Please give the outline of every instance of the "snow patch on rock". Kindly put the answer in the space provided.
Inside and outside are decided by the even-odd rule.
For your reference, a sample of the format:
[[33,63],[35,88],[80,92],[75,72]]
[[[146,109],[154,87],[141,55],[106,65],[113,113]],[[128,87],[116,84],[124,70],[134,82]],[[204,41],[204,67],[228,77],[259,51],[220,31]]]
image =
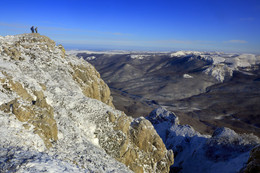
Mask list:
[[85,59],[87,60],[93,60],[97,58],[94,56],[90,56]]
[[219,81],[222,82],[226,79],[228,79],[233,76],[233,72],[236,71],[240,71],[240,68],[247,68],[260,63],[260,56],[255,55],[251,54],[235,54],[215,53],[208,53],[206,54],[201,54],[198,58],[202,59],[211,63],[204,72],[209,75],[213,76],[215,78]]
[[188,74],[184,74],[183,77],[183,78],[190,79],[194,77]]
[[221,82],[222,82],[227,78],[229,78],[233,76],[233,72],[234,70],[226,65],[219,63],[221,64],[216,64],[212,65],[205,70],[203,71],[207,74],[212,76],[217,80]]
[[151,56],[149,55],[131,55],[129,56],[133,59],[139,59],[140,60],[145,58],[146,57]]
[[176,51],[178,52],[171,53],[171,57],[178,57],[191,56],[195,56],[193,55],[197,56],[202,54],[202,52],[194,51]]

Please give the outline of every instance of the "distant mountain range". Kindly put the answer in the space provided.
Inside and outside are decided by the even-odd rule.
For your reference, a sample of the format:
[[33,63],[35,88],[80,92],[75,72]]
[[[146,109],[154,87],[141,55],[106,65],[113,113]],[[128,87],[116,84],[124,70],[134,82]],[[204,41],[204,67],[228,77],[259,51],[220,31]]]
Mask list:
[[260,56],[251,54],[234,54],[215,52],[178,51],[173,53],[125,52],[71,52],[79,57],[83,58],[94,65],[110,88],[114,99],[113,103],[119,109],[134,117],[147,116],[154,108],[163,107],[171,111],[175,112],[180,119],[181,124],[187,124],[192,125],[195,129],[204,134],[211,134],[217,127],[228,127],[240,133],[252,133],[260,137]]

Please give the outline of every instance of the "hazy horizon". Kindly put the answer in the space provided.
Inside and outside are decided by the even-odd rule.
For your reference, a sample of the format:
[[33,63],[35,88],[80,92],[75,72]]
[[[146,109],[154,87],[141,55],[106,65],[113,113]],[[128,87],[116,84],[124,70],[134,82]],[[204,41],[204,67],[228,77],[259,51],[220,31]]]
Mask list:
[[67,51],[68,50],[87,51],[124,51],[143,52],[159,52],[157,53],[164,52],[170,52],[185,51],[189,51],[208,52],[215,52],[232,53],[249,54],[253,54],[260,55],[260,51],[251,52],[243,51],[222,50],[216,50],[218,49],[213,50],[203,49],[180,49],[169,48],[147,47],[127,47],[123,48],[108,46],[104,46],[100,45],[96,46],[90,45],[83,45],[85,46],[79,45],[71,45],[63,44],[61,43]]
[[108,1],[102,0],[97,1],[71,0],[51,0],[41,1],[24,0],[22,1],[15,0],[1,2],[2,8],[0,12],[1,17],[0,22],[0,36],[13,35],[25,33],[30,33],[30,26],[37,26],[40,34],[45,35],[68,48],[89,49],[108,49],[166,51],[188,50],[207,51],[217,51],[260,54],[260,0],[214,0],[210,1],[206,0],[200,0],[194,1],[190,0],[184,1],[164,0],[160,1],[156,0],[127,0],[123,1],[113,0]]

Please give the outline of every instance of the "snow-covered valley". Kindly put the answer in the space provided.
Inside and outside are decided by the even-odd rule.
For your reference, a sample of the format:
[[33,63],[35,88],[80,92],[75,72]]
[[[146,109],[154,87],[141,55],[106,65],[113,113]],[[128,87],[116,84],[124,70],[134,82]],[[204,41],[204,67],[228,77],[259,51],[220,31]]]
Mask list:
[[[142,116],[146,116],[154,109],[162,106],[176,113],[179,117],[182,124],[187,124],[192,125],[195,129],[203,134],[212,134],[217,127],[228,127],[240,133],[253,133],[260,137],[260,115],[260,94],[259,89],[260,85],[259,81],[260,75],[260,56],[252,54],[243,54],[216,52],[180,51],[171,53],[149,52],[130,52],[115,54],[100,52],[83,52],[79,51],[73,53],[83,58],[95,66],[111,89],[115,106],[129,115],[135,117]],[[94,56],[96,59],[87,59]]]
[[[175,155],[175,162],[171,169],[174,172],[238,172],[243,170],[248,162],[250,152],[255,146],[259,145],[259,138],[260,132],[259,128],[260,96],[259,90],[260,64],[260,55],[211,52],[179,51],[172,53],[127,52],[124,54],[96,53],[86,53],[78,51],[76,55],[83,58],[92,64],[100,71],[101,75],[111,88],[114,99],[115,106],[119,109],[126,111],[129,115],[136,117],[143,115],[150,120],[168,148],[173,150]],[[260,158],[257,158],[252,165],[256,165]],[[149,115],[149,112],[156,108],[159,108],[155,110]],[[92,56],[96,59],[87,59]],[[259,150],[256,148],[255,156]],[[174,111],[176,114],[169,112]]]

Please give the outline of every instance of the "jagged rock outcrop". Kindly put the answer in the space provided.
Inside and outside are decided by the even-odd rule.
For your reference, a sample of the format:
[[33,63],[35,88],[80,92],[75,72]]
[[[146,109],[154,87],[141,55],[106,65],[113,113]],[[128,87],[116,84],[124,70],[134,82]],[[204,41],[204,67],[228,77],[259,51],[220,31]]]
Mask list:
[[[175,156],[174,160],[174,164],[171,168],[171,172],[217,172],[215,173],[224,172],[239,172],[243,168],[247,161],[249,156],[250,150],[260,143],[260,139],[252,134],[238,134],[233,130],[224,127],[216,129],[212,135],[202,135],[196,131],[189,125],[180,125],[178,118],[174,113],[170,112],[163,108],[159,108],[151,112],[151,114],[146,118],[151,121],[159,135],[163,140],[167,148],[173,150]],[[256,154],[259,149],[252,149],[251,155],[255,158]],[[249,161],[254,160],[252,163],[252,169],[257,169],[253,167],[256,160],[250,158]]]
[[[113,129],[117,133],[111,132],[109,135],[109,139],[105,139],[101,136],[98,136],[101,146],[111,155],[119,161],[130,167],[133,171],[138,173],[147,172],[169,172],[169,168],[173,163],[173,152],[166,149],[164,144],[162,140],[156,132],[152,124],[147,120],[143,118],[139,118],[134,120],[124,114],[119,115],[108,112],[108,118],[113,124]],[[105,127],[102,122],[102,128],[106,128]]]
[[257,146],[253,149],[252,149],[250,153],[250,157],[248,161],[247,165],[243,172],[246,173],[253,173],[260,172],[260,145]]
[[105,82],[100,78],[100,74],[97,72],[93,66],[87,67],[83,65],[76,65],[70,64],[74,71],[72,73],[73,79],[78,82],[78,83],[82,90],[85,96],[99,100],[113,107],[114,107],[112,101],[112,97],[111,97],[109,88]]
[[[0,129],[3,135],[0,136],[0,171],[18,171],[39,172],[44,170],[58,172],[66,171],[71,172],[131,172],[127,167],[136,172],[169,172],[169,168],[173,161],[173,153],[167,150],[161,139],[154,129],[151,123],[143,118],[135,120],[127,116],[122,112],[114,109],[109,89],[93,66],[82,59],[66,55],[62,45],[56,46],[55,42],[47,37],[36,34],[21,34],[23,35],[0,37]],[[51,165],[57,165],[55,169]],[[117,161],[123,162],[125,166]]]

